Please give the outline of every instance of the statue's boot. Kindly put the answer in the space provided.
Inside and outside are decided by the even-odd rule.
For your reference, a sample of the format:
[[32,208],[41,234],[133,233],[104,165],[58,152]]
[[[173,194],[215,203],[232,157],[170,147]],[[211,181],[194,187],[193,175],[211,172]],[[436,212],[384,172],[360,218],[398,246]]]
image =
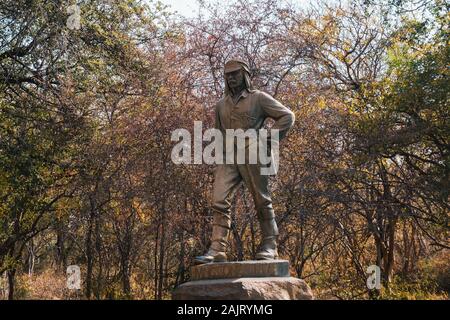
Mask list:
[[260,212],[259,219],[262,235],[262,239],[261,246],[259,251],[256,255],[256,260],[271,260],[278,259],[277,242],[278,234],[278,230],[273,209],[266,209]]
[[203,264],[213,262],[227,262],[226,250],[228,246],[228,239],[230,228],[230,223],[229,218],[217,212],[214,217],[213,227],[211,240],[211,244],[209,249],[204,255],[195,257],[194,260],[196,264]]

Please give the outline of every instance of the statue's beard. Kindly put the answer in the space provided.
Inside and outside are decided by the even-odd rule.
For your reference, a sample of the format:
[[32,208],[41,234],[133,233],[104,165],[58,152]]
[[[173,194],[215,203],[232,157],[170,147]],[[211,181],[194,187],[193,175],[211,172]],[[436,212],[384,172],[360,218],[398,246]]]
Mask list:
[[229,83],[228,82],[229,87],[233,94],[236,94],[245,89],[246,85],[245,86],[245,81],[240,81],[242,82],[235,84],[237,85],[232,85]]

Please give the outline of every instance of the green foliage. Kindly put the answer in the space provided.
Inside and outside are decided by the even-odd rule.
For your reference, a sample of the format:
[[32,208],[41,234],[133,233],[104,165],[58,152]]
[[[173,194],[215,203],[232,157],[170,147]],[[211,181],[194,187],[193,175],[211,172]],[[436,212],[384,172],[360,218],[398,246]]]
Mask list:
[[116,94],[125,94],[124,83],[138,80],[150,82],[148,67],[137,51],[137,47],[149,39],[148,29],[157,13],[149,14],[148,8],[137,1],[130,1],[107,5],[99,4],[95,1],[86,1],[81,3],[82,18],[80,30],[69,30],[66,26],[67,15],[66,10],[72,1],[3,1],[0,7],[2,42],[0,57],[2,68],[0,72],[0,187],[0,271],[9,268],[4,259],[8,251],[11,256],[19,257],[25,243],[39,231],[47,228],[55,221],[52,214],[58,201],[73,194],[76,187],[74,179],[84,166],[82,154],[89,146],[102,117],[91,117],[99,112],[92,107],[112,98]]

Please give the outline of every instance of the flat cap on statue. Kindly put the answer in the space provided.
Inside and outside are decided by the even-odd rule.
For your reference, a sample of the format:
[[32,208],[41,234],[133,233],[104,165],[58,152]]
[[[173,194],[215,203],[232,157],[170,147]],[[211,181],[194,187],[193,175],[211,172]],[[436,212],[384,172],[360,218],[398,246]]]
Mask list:
[[239,59],[229,59],[225,64],[224,69],[224,73],[227,73],[235,71],[242,69],[249,73],[250,73],[249,67],[248,67],[247,63]]

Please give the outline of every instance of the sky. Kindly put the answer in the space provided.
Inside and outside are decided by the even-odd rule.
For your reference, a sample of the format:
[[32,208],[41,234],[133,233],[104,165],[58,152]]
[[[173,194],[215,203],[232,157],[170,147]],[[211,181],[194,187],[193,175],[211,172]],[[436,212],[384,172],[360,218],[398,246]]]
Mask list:
[[198,2],[194,0],[160,0],[163,4],[168,5],[170,6],[169,11],[175,12],[175,11],[179,13],[179,14],[189,18],[190,17],[194,17],[198,11]]
[[[158,0],[161,2],[166,5],[170,5],[169,11],[173,12],[177,12],[179,14],[188,18],[197,16],[199,6],[197,1],[195,0]],[[302,6],[310,2],[312,0],[294,0],[290,1],[300,6]],[[279,0],[275,0],[273,1],[277,1]]]

